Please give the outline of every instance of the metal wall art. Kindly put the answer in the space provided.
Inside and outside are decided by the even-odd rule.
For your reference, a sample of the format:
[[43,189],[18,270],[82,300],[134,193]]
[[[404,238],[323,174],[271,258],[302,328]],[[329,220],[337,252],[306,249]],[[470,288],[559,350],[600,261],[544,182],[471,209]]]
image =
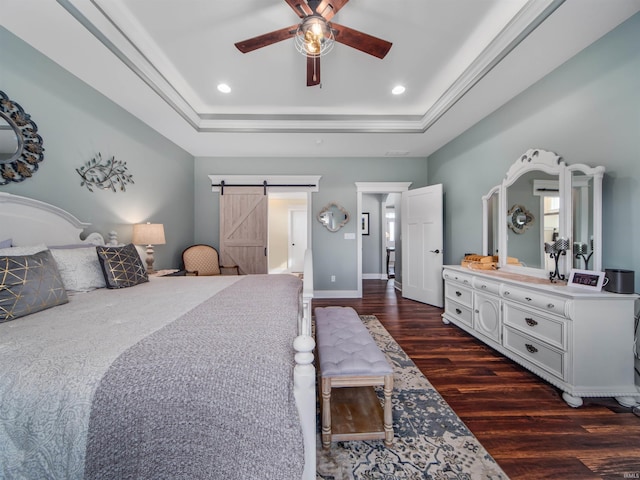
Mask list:
[[89,191],[93,192],[93,187],[104,190],[111,190],[115,193],[118,189],[121,191],[126,191],[126,184],[130,183],[134,183],[132,176],[127,170],[126,162],[120,161],[116,161],[114,156],[107,160],[103,160],[99,152],[94,158],[86,162],[84,166],[76,170],[82,179],[81,186],[86,186]]
[[17,102],[11,100],[4,92],[0,90],[0,185],[5,185],[11,182],[20,182],[31,177],[44,157],[43,139],[37,132],[37,127],[30,117]]

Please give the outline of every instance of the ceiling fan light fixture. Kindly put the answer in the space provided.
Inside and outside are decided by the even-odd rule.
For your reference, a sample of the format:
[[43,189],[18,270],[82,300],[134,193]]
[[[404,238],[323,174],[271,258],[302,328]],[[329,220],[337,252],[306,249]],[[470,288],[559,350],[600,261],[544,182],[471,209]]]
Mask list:
[[320,57],[328,53],[333,47],[335,42],[334,35],[329,23],[325,19],[319,15],[311,15],[304,18],[297,29],[295,37],[295,45],[298,52],[305,56]]

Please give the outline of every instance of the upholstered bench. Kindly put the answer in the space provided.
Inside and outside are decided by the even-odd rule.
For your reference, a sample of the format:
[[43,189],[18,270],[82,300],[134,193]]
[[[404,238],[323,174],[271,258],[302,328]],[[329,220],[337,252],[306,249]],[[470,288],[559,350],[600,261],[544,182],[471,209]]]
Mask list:
[[[355,440],[384,439],[386,445],[391,445],[394,436],[392,420],[391,399],[393,388],[393,370],[354,309],[347,307],[319,307],[315,309],[316,337],[320,369],[321,386],[322,444],[326,449],[332,441]],[[384,410],[372,386],[382,385],[384,393]]]

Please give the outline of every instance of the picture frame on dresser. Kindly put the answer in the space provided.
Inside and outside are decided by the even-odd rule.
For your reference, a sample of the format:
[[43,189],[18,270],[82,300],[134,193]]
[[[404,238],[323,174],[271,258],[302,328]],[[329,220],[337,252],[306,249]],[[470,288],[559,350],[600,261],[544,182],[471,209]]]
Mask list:
[[600,271],[596,271],[575,269],[571,269],[568,281],[567,286],[599,292],[606,283],[607,280],[605,276],[605,272]]

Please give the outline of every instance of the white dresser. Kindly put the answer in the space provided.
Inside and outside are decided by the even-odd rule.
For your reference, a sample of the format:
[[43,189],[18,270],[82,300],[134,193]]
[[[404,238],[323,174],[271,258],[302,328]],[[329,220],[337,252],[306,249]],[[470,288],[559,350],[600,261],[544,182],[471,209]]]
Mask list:
[[634,383],[634,303],[637,296],[590,291],[553,284],[544,279],[519,275],[501,271],[472,270],[458,266],[445,266],[443,273],[445,284],[445,310],[442,316],[445,323],[453,323],[563,391],[563,399],[572,407],[582,406],[582,397],[614,397],[623,406],[631,406],[640,402],[640,386]]

